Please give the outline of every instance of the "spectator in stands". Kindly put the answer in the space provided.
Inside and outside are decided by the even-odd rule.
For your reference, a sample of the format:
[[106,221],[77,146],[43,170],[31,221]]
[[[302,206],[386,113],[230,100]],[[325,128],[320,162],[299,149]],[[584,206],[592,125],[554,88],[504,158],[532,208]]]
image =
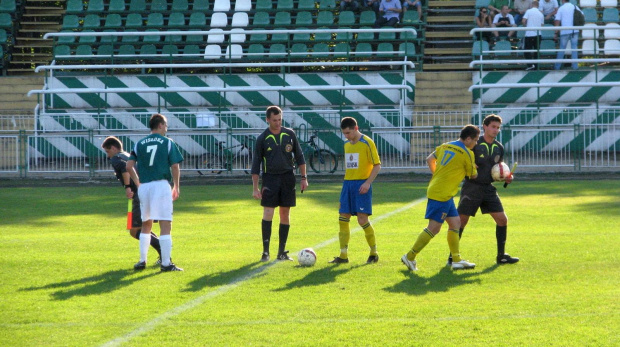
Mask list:
[[[544,24],[544,16],[539,9],[539,2],[536,0],[532,0],[532,8],[528,9],[523,16],[522,23],[525,27],[542,27]],[[534,59],[538,56],[537,52],[527,52],[527,50],[538,50],[541,39],[541,32],[536,30],[525,31],[524,46],[525,51],[524,55],[526,59]],[[528,71],[537,69],[537,64],[533,63],[527,65],[526,71]]]
[[422,1],[420,0],[403,0],[402,5],[402,7],[403,13],[409,10],[410,6],[412,8],[416,7],[418,15],[418,20],[422,22]]
[[[570,29],[568,30],[557,30],[554,38],[557,42],[559,35],[560,47],[556,59],[563,59],[566,48],[569,40],[571,41],[571,59],[578,59],[577,53],[579,33],[579,30],[574,30]],[[563,0],[563,5],[558,10],[555,16],[554,25],[564,27],[569,26],[573,26],[574,12],[576,10],[583,12],[577,6],[570,3],[570,0]],[[559,70],[562,66],[562,62],[556,62],[554,68],[555,70]],[[571,66],[573,70],[578,69],[578,62],[572,62]]]
[[341,0],[340,5],[340,10],[343,11],[347,10],[356,11],[359,9],[359,4],[357,0]]
[[543,14],[545,18],[545,23],[552,23],[557,12],[559,7],[557,0],[542,0],[539,7]]
[[378,0],[361,0],[362,2],[363,7],[367,10],[370,9],[374,11],[378,14],[379,12],[380,2],[382,1]]
[[514,0],[514,7],[513,16],[517,24],[521,23],[524,15],[526,11],[532,7],[532,0]]
[[[484,7],[479,9],[479,15],[475,18],[477,28],[492,28],[492,21],[491,17],[487,8]],[[493,32],[483,32],[476,35],[478,40],[483,38],[491,44],[489,45],[493,44]]]
[[[509,6],[505,5],[501,7],[501,12],[495,16],[492,25],[494,27],[500,28],[511,27],[516,27],[515,21],[513,16],[509,13],[510,11]],[[514,35],[515,31],[501,31],[503,32],[493,31],[496,40],[500,35],[503,36],[507,34],[507,38],[510,40]]]
[[374,28],[379,28],[385,26],[390,26],[394,27],[399,21],[401,11],[402,13],[402,8],[400,0],[381,0],[379,11],[384,13],[378,17],[374,24]]
[[510,13],[510,8],[511,0],[491,0],[488,7],[489,8],[491,17],[493,18],[498,14],[501,12],[501,8],[504,6],[508,6]]

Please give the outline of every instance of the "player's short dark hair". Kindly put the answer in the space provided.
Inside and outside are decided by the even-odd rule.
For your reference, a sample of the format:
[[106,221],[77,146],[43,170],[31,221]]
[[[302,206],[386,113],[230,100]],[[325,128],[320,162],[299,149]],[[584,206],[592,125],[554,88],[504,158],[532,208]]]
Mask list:
[[282,113],[282,111],[280,107],[273,105],[274,106],[269,106],[266,111],[266,118],[270,119],[272,115],[281,115]]
[[355,118],[351,117],[344,117],[341,121],[340,128],[342,129],[351,128],[355,128],[358,124]]
[[499,116],[494,114],[490,114],[486,116],[483,121],[483,125],[487,126],[492,122],[499,122],[501,125],[502,121],[502,118]]
[[158,128],[160,124],[164,124],[167,123],[167,119],[164,115],[157,113],[156,113],[151,116],[149,123],[150,130],[154,130]]
[[103,142],[101,146],[102,148],[106,149],[110,149],[111,147],[115,147],[119,149],[121,151],[123,150],[123,146],[122,143],[117,137],[113,136],[108,136]]
[[478,137],[480,133],[480,129],[476,126],[471,124],[467,124],[469,125],[464,126],[461,131],[460,134],[460,140],[464,140],[468,138],[474,138],[474,139]]

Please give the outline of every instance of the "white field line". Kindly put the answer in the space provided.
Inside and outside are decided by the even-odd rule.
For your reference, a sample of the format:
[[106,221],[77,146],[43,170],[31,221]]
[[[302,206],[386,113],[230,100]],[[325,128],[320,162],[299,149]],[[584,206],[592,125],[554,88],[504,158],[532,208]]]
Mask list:
[[[208,300],[230,291],[255,277],[259,274],[278,263],[279,262],[272,262],[254,270],[247,274],[232,280],[229,284],[222,286],[215,290],[207,293],[161,314],[150,321],[142,324],[140,327],[122,336],[116,338],[103,344],[104,347],[118,346],[138,336],[150,331],[170,318],[196,307]],[[376,223],[395,215],[403,212],[426,200],[426,198],[422,198],[413,201],[395,210],[377,217],[372,218],[372,222]],[[312,248],[319,249],[336,242],[339,238],[335,237],[315,246]],[[358,226],[351,231],[352,234],[361,230],[361,227]]]

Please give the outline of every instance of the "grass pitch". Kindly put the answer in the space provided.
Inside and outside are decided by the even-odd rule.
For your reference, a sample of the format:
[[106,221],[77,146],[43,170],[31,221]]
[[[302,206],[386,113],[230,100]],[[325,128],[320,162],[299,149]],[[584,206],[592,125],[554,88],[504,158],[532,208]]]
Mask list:
[[[198,346],[287,345],[354,346],[485,346],[489,345],[590,346],[619,346],[620,316],[620,278],[618,270],[620,247],[620,181],[515,182],[506,190],[497,185],[509,218],[507,252],[522,259],[517,265],[495,266],[495,230],[492,218],[483,214],[471,219],[460,244],[463,257],[478,264],[475,270],[454,272],[445,267],[447,253],[446,226],[418,257],[419,272],[410,274],[400,261],[426,223],[424,216],[426,183],[382,183],[373,184],[375,205],[371,220],[376,228],[380,262],[372,265],[363,264],[369,252],[363,235],[353,217],[349,264],[333,265],[326,262],[337,254],[339,183],[310,183],[309,191],[298,195],[298,206],[293,209],[288,248],[293,254],[304,247],[314,247],[319,256],[316,266],[304,269],[291,262],[258,263],[262,249],[260,233],[261,207],[251,197],[251,185],[183,186],[175,207],[173,259],[185,272],[161,274],[156,266],[137,273],[131,267],[138,259],[138,242],[124,231],[126,205],[121,187],[1,188],[0,219],[0,346],[132,346],[153,345]],[[277,249],[277,217],[272,238],[272,256]],[[149,265],[156,261],[156,252],[150,251]]]

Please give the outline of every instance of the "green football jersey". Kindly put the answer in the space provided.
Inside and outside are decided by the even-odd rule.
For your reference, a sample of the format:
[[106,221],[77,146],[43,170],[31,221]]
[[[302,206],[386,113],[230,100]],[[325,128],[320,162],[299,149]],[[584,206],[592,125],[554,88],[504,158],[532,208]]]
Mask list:
[[150,134],[150,135],[138,141],[135,145],[129,160],[135,160],[137,163],[137,169],[140,183],[146,183],[164,179],[168,181],[172,181],[172,176],[170,167],[174,164],[179,163],[183,161],[183,157],[174,141],[158,134]]

